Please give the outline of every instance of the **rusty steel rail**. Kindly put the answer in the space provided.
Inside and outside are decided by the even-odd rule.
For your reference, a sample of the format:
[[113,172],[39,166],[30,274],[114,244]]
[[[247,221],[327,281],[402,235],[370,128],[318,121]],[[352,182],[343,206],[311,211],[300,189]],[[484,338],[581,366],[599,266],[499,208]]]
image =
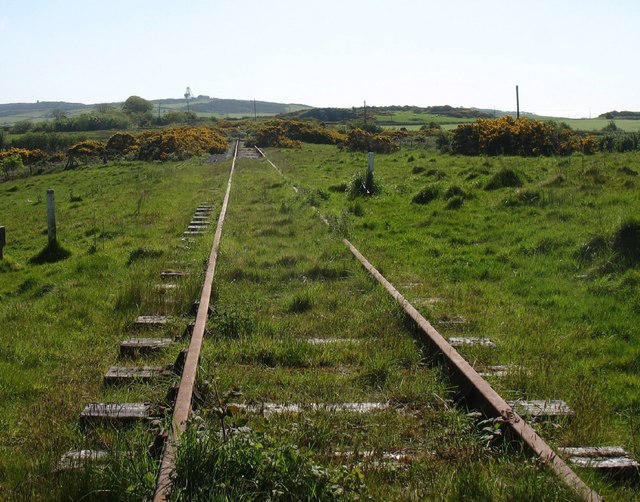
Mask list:
[[168,499],[172,487],[175,468],[175,456],[180,436],[186,430],[187,422],[191,409],[192,396],[194,391],[198,364],[207,320],[213,282],[224,221],[230,196],[232,180],[238,151],[239,142],[236,141],[235,149],[224,200],[221,209],[206,272],[197,313],[176,399],[170,432],[167,438],[160,466],[153,502],[163,502]]
[[342,239],[345,245],[371,275],[378,281],[405,311],[423,332],[428,342],[438,350],[446,359],[447,364],[468,384],[475,394],[486,405],[510,427],[530,450],[534,453],[546,464],[571,488],[584,500],[590,502],[598,502],[602,500],[599,495],[581,480],[575,473],[534,430],[524,419],[514,412],[507,403],[491,386],[410,303],[347,239]]
[[[474,396],[480,399],[485,406],[489,407],[494,414],[502,419],[527,447],[585,502],[602,502],[602,498],[581,479],[553,450],[522,417],[515,413],[505,400],[492,388],[488,381],[478,374],[475,370],[458,352],[358,250],[349,240],[343,238],[343,243],[370,274],[383,286],[421,330],[427,342],[444,357],[445,362],[456,375],[464,381],[465,385]],[[284,177],[283,172],[272,163],[266,156],[262,150],[256,147],[257,151]],[[328,225],[326,218],[320,215],[321,220]]]

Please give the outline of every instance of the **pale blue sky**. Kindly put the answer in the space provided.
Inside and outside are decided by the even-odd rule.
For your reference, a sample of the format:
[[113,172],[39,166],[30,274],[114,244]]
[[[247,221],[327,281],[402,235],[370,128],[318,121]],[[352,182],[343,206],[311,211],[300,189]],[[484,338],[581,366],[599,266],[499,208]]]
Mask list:
[[324,106],[360,106],[365,99],[369,105],[450,105],[515,110],[515,84],[519,84],[522,110],[558,116],[589,116],[615,109],[640,110],[640,27],[640,2],[636,0],[585,1],[427,0],[311,0],[193,0],[189,1],[137,0],[84,1],[72,0],[2,0],[0,8],[0,102],[71,101],[88,103],[122,101],[133,93],[150,99],[182,96],[189,85],[194,93],[223,98],[253,99]]

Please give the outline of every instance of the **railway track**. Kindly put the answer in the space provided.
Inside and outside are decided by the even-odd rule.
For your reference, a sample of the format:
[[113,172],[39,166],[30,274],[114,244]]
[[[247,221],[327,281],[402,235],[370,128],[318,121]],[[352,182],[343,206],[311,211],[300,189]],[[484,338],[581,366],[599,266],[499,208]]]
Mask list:
[[[224,403],[230,414],[253,426],[275,430],[286,440],[306,444],[329,462],[368,466],[376,470],[381,465],[403,466],[428,462],[451,453],[448,439],[462,449],[474,447],[464,438],[467,428],[454,433],[431,430],[445,422],[445,429],[460,421],[460,413],[438,385],[438,373],[425,367],[403,319],[397,317],[393,305],[381,300],[379,290],[364,278],[359,264],[380,284],[411,320],[418,333],[418,344],[445,362],[468,401],[483,411],[484,416],[506,428],[584,501],[602,500],[535,431],[523,416],[529,409],[504,400],[469,362],[414,308],[346,238],[340,242],[321,228],[307,229],[313,236],[302,238],[290,212],[303,209],[296,185],[275,181],[255,167],[241,174],[245,186],[253,186],[257,192],[246,196],[255,207],[250,221],[244,213],[232,219],[229,239],[218,285],[220,312],[235,316],[241,332],[221,337],[207,355],[207,364],[214,367],[220,388],[237,389],[242,400]],[[237,159],[265,158],[263,151],[244,148],[236,143],[227,185],[204,278],[194,322],[188,326],[189,346],[172,367],[114,367],[109,370],[112,379],[144,380],[174,372],[180,374],[169,430],[164,442],[154,501],[169,500],[175,479],[177,447],[189,421],[208,319],[222,236]],[[148,403],[89,403],[83,412],[83,420],[102,418],[131,421],[154,416]],[[187,241],[205,232],[213,207],[200,205],[184,237]],[[160,350],[172,343],[171,339],[146,337],[129,340],[130,351]],[[362,304],[362,310],[374,312],[364,318],[346,318],[339,304],[347,297],[359,299],[349,305]],[[105,452],[81,450],[63,460],[69,464],[101,458]],[[138,319],[139,324],[166,324],[172,320],[158,315]],[[267,248],[277,248],[278,259],[257,265]],[[279,207],[270,191],[281,193],[292,187],[294,196],[281,201]],[[406,497],[405,486],[393,486],[384,497]],[[251,283],[247,299],[238,294],[237,283]],[[343,244],[358,261],[351,260],[335,246]],[[267,337],[254,342],[250,334],[265,330]],[[272,319],[263,327],[256,327],[260,316]],[[182,271],[165,271],[166,276],[181,277]],[[313,330],[327,333],[321,337],[306,335]],[[283,172],[267,158],[281,180]],[[441,391],[426,391],[425,381]],[[301,251],[300,240],[312,246]],[[543,402],[541,414],[550,413]],[[273,302],[282,305],[274,310]]]

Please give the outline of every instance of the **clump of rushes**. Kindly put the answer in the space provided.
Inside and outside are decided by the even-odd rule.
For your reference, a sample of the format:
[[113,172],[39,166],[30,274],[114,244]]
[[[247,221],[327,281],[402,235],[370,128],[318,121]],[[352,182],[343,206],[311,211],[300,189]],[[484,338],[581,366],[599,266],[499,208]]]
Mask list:
[[213,333],[217,336],[228,338],[239,338],[249,336],[254,333],[255,327],[254,321],[251,317],[233,309],[225,311],[217,312],[213,315],[212,326]]
[[503,168],[494,174],[485,186],[485,190],[493,190],[508,187],[519,187],[523,185],[520,175],[515,171],[509,168]]
[[159,250],[150,249],[145,247],[140,247],[131,251],[128,258],[127,262],[127,266],[133,265],[132,264],[137,261],[142,260],[149,258],[157,258],[163,255],[163,251]]
[[287,309],[291,313],[303,313],[311,309],[313,305],[313,302],[310,296],[306,292],[301,294],[296,294],[291,300]]
[[618,257],[631,265],[636,264],[640,261],[640,221],[633,219],[629,219],[622,222],[615,231],[612,238],[612,248]]
[[460,187],[457,185],[451,185],[445,192],[444,197],[447,201],[448,200],[455,196],[459,196],[463,198],[466,198],[467,196],[466,192]]
[[352,198],[360,196],[368,196],[378,194],[380,191],[380,187],[376,182],[374,178],[374,174],[367,169],[364,173],[355,173],[352,177],[349,183],[347,192],[349,197]]
[[464,197],[463,197],[459,195],[456,195],[450,198],[449,198],[445,207],[446,209],[453,210],[461,208],[464,202]]
[[419,204],[424,205],[429,203],[438,198],[440,193],[438,188],[434,186],[427,186],[422,189],[413,197],[412,202],[415,204]]

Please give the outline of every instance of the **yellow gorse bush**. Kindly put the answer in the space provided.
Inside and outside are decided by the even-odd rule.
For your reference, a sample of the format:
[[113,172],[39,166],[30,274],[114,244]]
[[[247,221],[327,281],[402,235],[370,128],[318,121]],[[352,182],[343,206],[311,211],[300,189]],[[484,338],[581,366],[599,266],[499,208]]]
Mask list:
[[11,148],[4,151],[0,151],[0,160],[16,155],[21,156],[22,162],[26,165],[33,164],[37,162],[46,158],[46,154],[42,150],[38,149],[31,149],[31,150],[23,148]]
[[328,127],[321,126],[314,122],[310,121],[289,120],[277,119],[263,122],[256,131],[254,141],[257,146],[264,147],[283,147],[287,148],[300,146],[301,142],[317,144],[326,144],[335,145],[345,140],[346,136]]
[[227,140],[223,135],[212,129],[204,127],[194,127],[185,126],[153,131],[145,131],[139,134],[136,138],[139,143],[137,157],[142,160],[156,160],[165,161],[171,159],[183,159],[206,152],[213,153],[224,153],[227,148]]
[[67,151],[68,157],[68,166],[73,166],[78,158],[82,158],[86,160],[91,157],[101,156],[105,161],[106,157],[125,156],[149,161],[154,160],[164,161],[172,159],[183,159],[206,152],[213,153],[224,153],[227,148],[227,139],[220,133],[210,128],[182,126],[166,129],[144,131],[136,135],[128,133],[116,133],[110,137],[106,144],[96,141],[88,140],[75,144]]
[[582,151],[586,153],[594,153],[597,147],[597,141],[592,136],[582,137],[574,133],[571,129],[551,123],[525,118],[515,119],[509,115],[496,119],[479,119],[476,123],[461,124],[452,133],[452,152],[466,155],[501,155],[499,154],[526,156],[553,155],[565,155],[577,151]]

